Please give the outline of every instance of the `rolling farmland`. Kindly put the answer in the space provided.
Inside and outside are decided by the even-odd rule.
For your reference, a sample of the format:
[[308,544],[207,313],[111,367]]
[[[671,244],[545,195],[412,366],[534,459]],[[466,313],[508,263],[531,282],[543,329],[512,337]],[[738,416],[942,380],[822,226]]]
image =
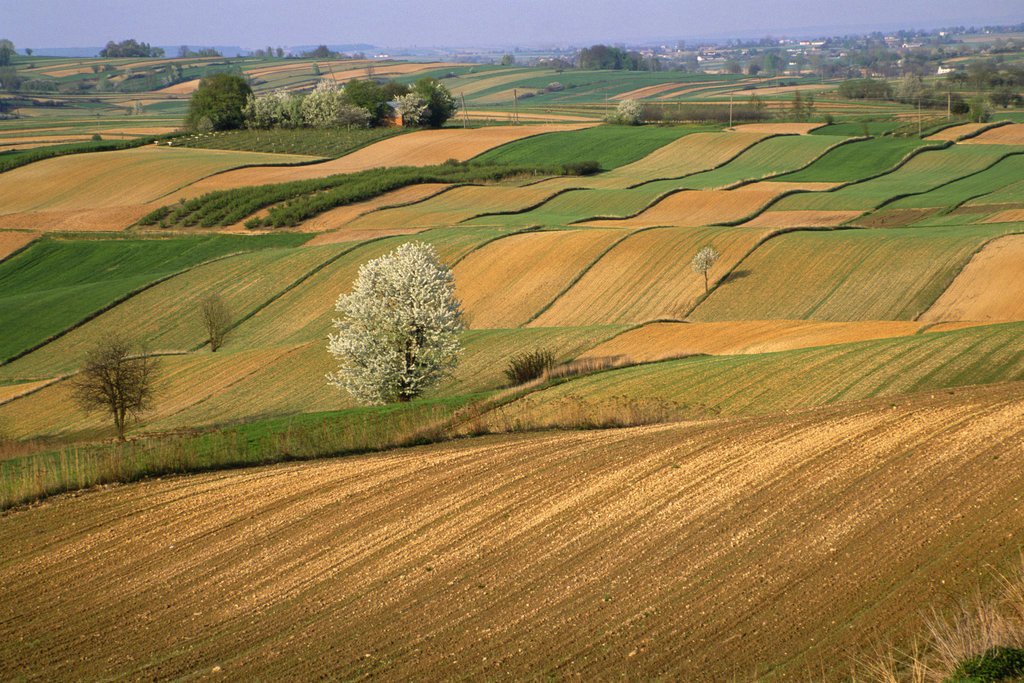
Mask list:
[[[739,64],[695,46],[659,47],[697,62],[661,55],[615,69],[574,69],[563,50],[518,50],[501,64],[407,61],[404,52],[367,58],[272,57],[107,59],[12,56],[23,92],[5,92],[0,128],[0,221],[0,580],[0,679],[338,678],[343,679],[846,680],[879,640],[906,653],[921,633],[921,615],[960,598],[1020,554],[1024,520],[1016,455],[1024,452],[1024,137],[1019,104],[984,109],[980,68],[1011,82],[1013,55],[959,62],[960,42],[942,40],[953,75],[925,73],[921,107],[904,96],[909,83],[870,76],[885,98],[848,96],[837,79],[801,60],[839,45],[722,46]],[[366,262],[422,240],[450,267],[462,319],[457,366],[410,400],[367,406],[326,379],[341,363],[327,351],[338,296],[349,293]],[[178,131],[201,78],[224,72],[244,74],[257,94],[309,92],[320,80],[439,78],[460,108],[442,128],[347,125]],[[86,408],[80,396],[87,353],[118,337],[156,358],[152,402],[129,419],[121,442],[108,406]],[[387,352],[364,369],[400,375],[437,339],[432,307],[445,274],[416,272],[422,290],[381,293],[364,303],[387,316],[414,308],[385,338],[364,330],[352,344]],[[223,345],[213,352],[201,309],[224,304]],[[642,100],[639,125],[606,124],[624,100]]]
[[1019,322],[955,330],[770,353],[687,358],[603,372],[581,378],[529,395],[497,412],[493,418],[500,423],[506,413],[543,424],[546,416],[558,414],[558,409],[566,404],[598,407],[604,401],[648,401],[662,403],[681,418],[698,418],[716,415],[764,414],[841,402],[921,392],[933,392],[959,386],[1024,380],[1024,356],[1017,341],[1023,328]]
[[285,236],[245,241],[239,237],[215,236],[152,241],[134,240],[90,241],[41,241],[0,264],[0,288],[3,304],[0,308],[0,325],[7,331],[0,342],[0,356],[6,359],[41,342],[135,291],[173,274],[236,251],[281,245],[293,240]]
[[[969,591],[987,564],[999,564],[1017,553],[1006,538],[1024,522],[1015,493],[1024,482],[998,456],[1024,446],[1020,389],[1009,387],[850,405],[792,415],[699,424],[481,439],[379,455],[158,480],[60,501],[5,517],[0,542],[11,551],[0,568],[3,672],[31,670],[45,676],[183,677],[216,671],[238,676],[319,675],[413,677],[426,669],[439,676],[530,678],[568,669],[592,676],[727,678],[759,670],[800,677],[831,660],[838,672],[878,633],[907,632],[941,580],[948,591]],[[95,633],[91,657],[81,659],[70,633]],[[741,640],[728,637],[739,627],[749,635]]]
[[967,229],[943,228],[916,228],[881,230],[803,231],[780,235],[769,240],[746,259],[693,313],[693,319],[705,321],[754,319],[873,320],[911,320],[922,314],[939,296],[982,244],[1001,233],[999,226],[979,227]]

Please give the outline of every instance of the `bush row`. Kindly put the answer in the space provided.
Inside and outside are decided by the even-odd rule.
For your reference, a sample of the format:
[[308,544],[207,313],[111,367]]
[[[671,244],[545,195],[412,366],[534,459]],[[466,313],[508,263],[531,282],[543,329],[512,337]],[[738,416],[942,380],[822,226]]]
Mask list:
[[176,206],[159,208],[142,218],[139,225],[150,225],[191,227],[196,226],[208,227],[233,225],[262,209],[271,207],[266,218],[252,217],[245,225],[252,229],[263,227],[292,227],[307,219],[334,208],[366,200],[409,185],[425,183],[464,183],[494,181],[521,175],[585,175],[596,172],[599,167],[595,161],[555,166],[530,166],[479,164],[450,161],[438,166],[382,168],[273,185],[254,186],[214,192],[180,203]]

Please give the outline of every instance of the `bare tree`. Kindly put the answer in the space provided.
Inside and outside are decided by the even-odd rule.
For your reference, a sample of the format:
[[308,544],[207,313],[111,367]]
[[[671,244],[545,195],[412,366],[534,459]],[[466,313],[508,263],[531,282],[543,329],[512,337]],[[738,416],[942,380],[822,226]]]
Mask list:
[[201,317],[212,351],[216,352],[222,345],[231,324],[231,317],[229,309],[220,295],[213,293],[202,300],[201,307]]
[[126,424],[128,417],[138,418],[152,406],[157,360],[143,351],[135,352],[130,343],[117,337],[111,337],[100,342],[88,352],[83,368],[72,381],[72,389],[75,400],[84,410],[106,412],[112,416],[119,440],[124,441]]
[[720,257],[720,253],[713,247],[709,245],[700,249],[694,256],[691,262],[691,266],[695,273],[704,275],[705,289],[705,295],[709,290],[708,272],[714,265]]

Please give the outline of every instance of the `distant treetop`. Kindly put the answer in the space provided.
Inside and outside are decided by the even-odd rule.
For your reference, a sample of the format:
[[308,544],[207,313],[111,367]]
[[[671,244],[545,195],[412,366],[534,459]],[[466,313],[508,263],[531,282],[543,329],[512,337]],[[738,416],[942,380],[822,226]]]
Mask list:
[[153,47],[146,43],[140,43],[133,39],[129,39],[116,43],[113,41],[109,41],[104,49],[100,51],[99,56],[105,58],[149,58],[162,57],[166,54],[163,49],[158,47]]

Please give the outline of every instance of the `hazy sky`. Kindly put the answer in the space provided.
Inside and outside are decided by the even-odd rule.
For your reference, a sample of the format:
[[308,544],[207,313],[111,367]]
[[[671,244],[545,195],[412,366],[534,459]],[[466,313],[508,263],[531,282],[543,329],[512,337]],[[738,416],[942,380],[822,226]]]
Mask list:
[[719,0],[586,0],[570,2],[555,0],[293,0],[0,0],[0,36],[12,39],[18,47],[62,47],[103,45],[107,40],[129,37],[159,45],[212,44],[241,46],[366,43],[382,46],[464,46],[629,41],[707,36],[757,35],[809,32],[819,29],[858,31],[898,27],[932,27],[955,24],[1012,23],[1024,21],[1022,0]]

